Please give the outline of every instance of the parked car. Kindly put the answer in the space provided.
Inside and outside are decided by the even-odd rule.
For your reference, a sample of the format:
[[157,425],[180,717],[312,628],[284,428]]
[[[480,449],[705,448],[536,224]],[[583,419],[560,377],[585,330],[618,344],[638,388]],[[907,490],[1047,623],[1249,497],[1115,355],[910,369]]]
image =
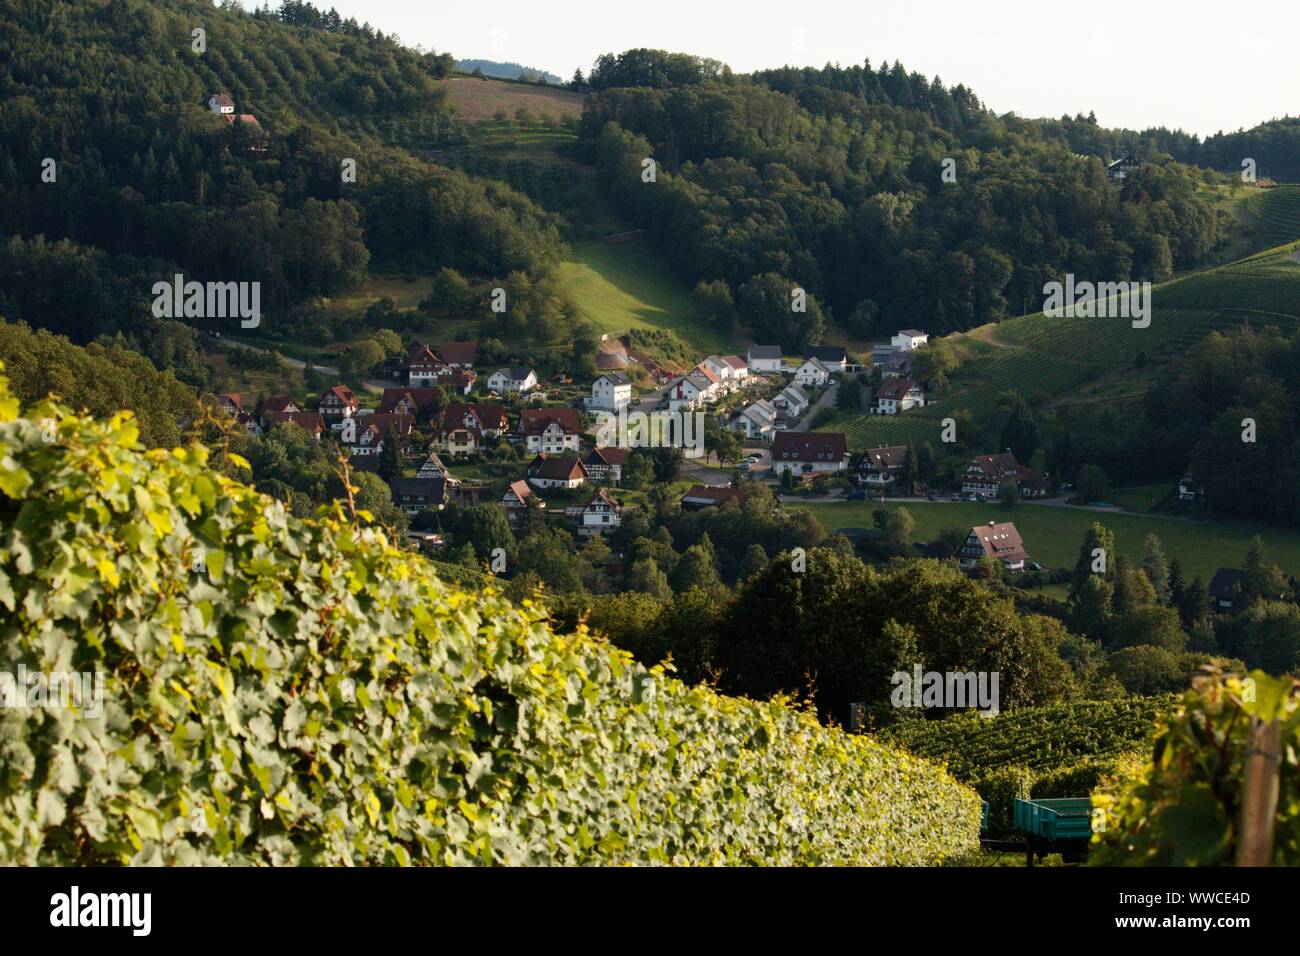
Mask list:
[[1041,564],[1034,562],[1027,562],[1027,568],[1032,571],[1040,572],[1046,570]]
[[940,497],[936,494],[932,493],[928,495],[928,501],[938,501]]
[[855,501],[866,500],[867,494],[865,490],[857,489],[852,491],[846,496],[846,500]]
[[960,493],[955,492],[950,495],[950,500],[954,502],[960,502],[962,499]]

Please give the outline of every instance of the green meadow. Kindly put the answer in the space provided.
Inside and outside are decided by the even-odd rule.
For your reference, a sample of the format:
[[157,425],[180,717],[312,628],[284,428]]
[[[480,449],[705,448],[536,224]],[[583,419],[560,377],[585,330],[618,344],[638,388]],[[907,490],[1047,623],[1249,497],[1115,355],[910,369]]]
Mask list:
[[1251,538],[1258,533],[1263,537],[1269,556],[1289,574],[1300,574],[1300,534],[1257,526],[1213,523],[1137,514],[1093,512],[1081,509],[1022,503],[1009,510],[997,503],[927,502],[898,504],[863,501],[824,503],[786,503],[787,510],[809,509],[827,529],[872,527],[872,513],[878,508],[906,507],[916,521],[915,541],[933,540],[943,528],[967,528],[991,521],[1013,521],[1021,535],[1031,559],[1047,567],[1073,567],[1086,531],[1095,520],[1114,531],[1118,551],[1133,561],[1140,560],[1146,535],[1153,533],[1160,539],[1167,556],[1179,555],[1188,578],[1200,575],[1207,583],[1219,566],[1240,566]]

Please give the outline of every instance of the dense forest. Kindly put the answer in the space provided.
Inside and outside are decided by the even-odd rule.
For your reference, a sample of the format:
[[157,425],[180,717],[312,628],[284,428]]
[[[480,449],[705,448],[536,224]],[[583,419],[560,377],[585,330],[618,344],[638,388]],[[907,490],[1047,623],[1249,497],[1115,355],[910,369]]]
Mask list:
[[[450,266],[472,277],[544,276],[562,247],[556,219],[501,182],[477,179],[378,144],[371,131],[377,118],[449,118],[439,81],[453,66],[450,56],[407,49],[394,38],[297,1],[248,13],[229,3],[216,7],[177,0],[82,0],[54,5],[35,0],[6,4],[0,39],[0,232],[11,240],[0,246],[0,314],[46,327],[83,343],[105,334],[143,332],[152,283],[179,271],[198,281],[259,281],[268,332],[299,303],[347,289],[373,268],[431,272]],[[224,92],[258,123],[225,122],[206,106],[214,92]],[[355,162],[354,182],[345,175],[346,159]],[[192,30],[205,30],[200,51]]]
[[[1039,308],[1043,283],[1069,272],[1111,280],[1161,280],[1205,262],[1220,241],[1219,223],[1199,189],[1203,173],[1170,160],[1149,164],[1120,183],[1109,179],[1099,158],[1080,155],[1036,122],[994,116],[969,90],[908,73],[900,64],[817,70],[778,70],[738,78],[706,61],[642,50],[602,59],[593,75],[581,127],[581,145],[617,206],[654,236],[691,282],[723,281],[734,298],[757,276],[774,276],[785,289],[804,288],[839,325],[862,337],[911,325],[937,333],[961,330]],[[790,346],[818,340],[819,324],[785,310],[789,328],[775,327],[739,303],[739,320]],[[656,161],[653,182],[643,177],[646,158]]]

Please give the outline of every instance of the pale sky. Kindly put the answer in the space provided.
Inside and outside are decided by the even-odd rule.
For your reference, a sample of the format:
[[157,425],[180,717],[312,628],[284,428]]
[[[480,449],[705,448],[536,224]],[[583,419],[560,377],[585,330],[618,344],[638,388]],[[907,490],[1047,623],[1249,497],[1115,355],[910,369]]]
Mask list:
[[742,73],[765,67],[902,60],[907,69],[969,86],[991,109],[1033,117],[1095,112],[1102,125],[1137,129],[1161,125],[1209,135],[1300,112],[1300,81],[1294,40],[1300,33],[1300,2],[1268,0],[1237,6],[1204,0],[1128,0],[1124,3],[1011,0],[742,0],[491,0],[313,0],[403,39],[454,56],[516,62],[569,78],[577,66],[588,70],[597,55],[640,46],[714,57]]

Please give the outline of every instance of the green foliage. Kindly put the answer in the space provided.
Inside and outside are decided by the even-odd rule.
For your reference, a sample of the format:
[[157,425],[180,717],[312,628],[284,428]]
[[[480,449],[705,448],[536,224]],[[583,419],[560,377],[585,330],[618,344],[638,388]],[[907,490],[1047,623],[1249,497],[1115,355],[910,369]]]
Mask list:
[[[585,634],[558,636],[535,606],[512,606],[491,589],[474,595],[440,581],[433,564],[392,548],[378,529],[358,526],[337,506],[306,522],[289,516],[282,505],[209,470],[203,447],[145,452],[129,414],[101,423],[43,404],[23,417],[0,380],[0,602],[7,612],[0,629],[5,658],[37,670],[98,670],[106,676],[103,716],[56,708],[4,708],[0,786],[0,862],[11,864],[621,864],[626,863],[929,864],[973,849],[980,810],[974,794],[921,759],[819,725],[807,711],[720,696],[704,686],[689,687]],[[55,419],[56,441],[44,441],[40,420]]]
[[1161,719],[1147,763],[1115,782],[1110,792],[1093,795],[1094,808],[1104,810],[1105,830],[1095,834],[1090,862],[1099,865],[1231,865],[1235,858],[1241,814],[1241,794],[1252,719],[1282,722],[1279,802],[1276,814],[1273,865],[1300,866],[1300,683],[1293,678],[1273,678],[1260,671],[1252,671],[1249,686],[1242,677],[1221,672],[1202,676]]
[[1013,797],[1063,797],[1088,795],[1125,755],[1136,752],[1150,736],[1157,716],[1172,705],[1172,698],[1132,698],[1109,701],[1088,701],[1056,706],[1025,708],[987,718],[966,712],[935,721],[902,721],[886,729],[878,737],[888,744],[900,746],[922,757],[945,763],[950,773],[975,788],[990,805],[990,829],[996,832],[1010,831]]

